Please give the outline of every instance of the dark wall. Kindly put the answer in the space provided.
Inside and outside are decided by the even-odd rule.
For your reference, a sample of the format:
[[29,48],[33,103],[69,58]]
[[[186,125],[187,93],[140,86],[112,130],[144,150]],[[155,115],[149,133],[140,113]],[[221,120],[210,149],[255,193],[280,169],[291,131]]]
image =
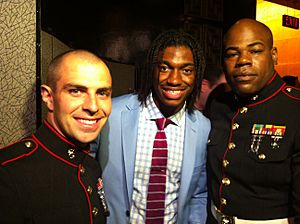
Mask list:
[[225,33],[231,25],[241,18],[256,18],[256,0],[224,0],[224,6],[223,29],[223,33]]
[[184,6],[181,0],[145,0],[141,1],[137,0],[112,0],[108,1],[94,0],[79,1],[53,0],[41,0],[42,8],[42,29],[58,38],[72,48],[83,48],[91,50],[103,57],[107,57],[113,61],[133,64],[135,60],[134,55],[138,55],[148,47],[149,43],[161,30],[178,26],[180,12]]

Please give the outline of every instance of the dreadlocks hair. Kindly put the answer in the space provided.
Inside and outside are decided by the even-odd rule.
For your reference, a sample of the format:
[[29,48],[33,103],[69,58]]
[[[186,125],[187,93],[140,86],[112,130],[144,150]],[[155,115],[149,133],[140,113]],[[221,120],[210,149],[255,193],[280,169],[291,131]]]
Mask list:
[[168,47],[177,46],[182,46],[187,47],[191,50],[193,55],[196,72],[195,77],[195,84],[193,89],[191,93],[187,98],[186,103],[186,108],[190,114],[195,108],[194,105],[197,96],[201,89],[201,82],[204,74],[205,62],[202,50],[197,40],[191,35],[181,30],[176,30],[172,29],[161,33],[155,39],[152,43],[150,48],[148,51],[145,68],[145,71],[141,79],[141,83],[140,88],[137,93],[139,101],[146,106],[146,100],[151,91],[153,87],[153,75],[155,67],[158,65],[160,59],[158,54],[163,51]]

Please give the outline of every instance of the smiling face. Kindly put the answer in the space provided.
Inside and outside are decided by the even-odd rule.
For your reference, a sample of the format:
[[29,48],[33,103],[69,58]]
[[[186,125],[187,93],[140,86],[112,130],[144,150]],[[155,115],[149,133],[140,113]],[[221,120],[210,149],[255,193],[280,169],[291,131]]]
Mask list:
[[277,50],[272,45],[272,36],[266,27],[256,21],[246,19],[240,21],[231,27],[224,39],[224,70],[227,77],[227,81],[236,92],[238,95],[245,96],[255,94],[263,88],[264,88],[275,72],[274,65],[277,61]]
[[153,79],[153,95],[154,101],[164,116],[168,117],[178,112],[183,106],[187,98],[191,93],[194,87],[195,75],[195,68],[193,56],[192,51],[188,47],[182,46],[172,46],[167,48],[159,54],[159,61],[157,65],[154,70]]
[[57,76],[57,80],[55,88],[46,85],[42,85],[41,89],[43,101],[47,104],[48,109],[47,120],[56,130],[64,136],[74,141],[74,140],[81,143],[87,143],[93,141],[98,135],[106,122],[111,111],[111,102],[112,82],[109,70],[103,62],[94,56],[82,54],[82,55],[71,54],[66,56],[55,71]]

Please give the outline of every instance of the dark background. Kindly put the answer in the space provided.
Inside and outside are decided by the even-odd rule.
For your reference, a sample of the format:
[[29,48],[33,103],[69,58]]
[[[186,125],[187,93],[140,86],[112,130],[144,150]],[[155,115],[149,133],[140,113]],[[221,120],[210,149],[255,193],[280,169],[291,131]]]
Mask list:
[[[143,56],[149,45],[153,39],[160,31],[171,28],[182,28],[193,34],[198,35],[199,40],[204,45],[208,43],[212,35],[205,35],[210,27],[221,32],[223,34],[233,22],[240,18],[244,17],[255,18],[256,6],[256,0],[181,0],[112,0],[108,1],[92,0],[81,1],[51,0],[41,0],[41,25],[43,30],[53,35],[72,48],[84,48],[95,52],[100,56],[122,63],[135,64],[139,57]],[[219,53],[215,50],[212,52],[207,52],[208,57],[215,57],[219,60]],[[210,14],[214,6],[218,7],[216,16]],[[221,42],[222,34],[215,37]]]

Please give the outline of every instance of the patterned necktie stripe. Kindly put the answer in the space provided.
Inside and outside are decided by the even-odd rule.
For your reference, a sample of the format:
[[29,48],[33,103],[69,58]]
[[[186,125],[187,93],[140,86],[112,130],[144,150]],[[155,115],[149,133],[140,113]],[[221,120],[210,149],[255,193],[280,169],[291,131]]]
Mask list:
[[166,185],[166,177],[167,165],[168,153],[167,146],[166,135],[163,129],[165,124],[170,124],[169,120],[163,118],[161,119],[157,119],[156,121],[158,129],[155,138],[153,145],[152,160],[150,175],[148,187],[147,201],[146,220],[145,224],[164,224],[165,195]]

